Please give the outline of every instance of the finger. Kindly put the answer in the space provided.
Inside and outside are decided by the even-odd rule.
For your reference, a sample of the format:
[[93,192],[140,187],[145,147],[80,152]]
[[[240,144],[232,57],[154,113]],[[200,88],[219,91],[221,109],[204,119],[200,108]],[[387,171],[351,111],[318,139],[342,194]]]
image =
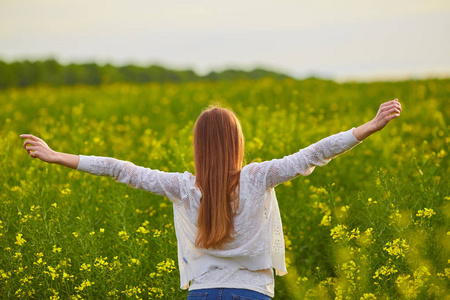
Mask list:
[[30,144],[28,145],[35,145],[33,146],[37,145],[37,142],[32,140],[27,139],[27,140],[24,141],[23,146],[25,149],[26,145]]
[[390,115],[394,113],[400,114],[400,110],[398,108],[394,107],[390,109],[385,112],[386,115]]
[[391,101],[387,101],[382,104],[382,106],[389,105],[396,102],[394,101],[396,100],[389,100]]
[[386,105],[381,108],[380,107],[380,112],[384,112],[389,110],[393,108],[393,107],[397,107],[395,103],[391,103],[391,104]]
[[37,147],[33,146],[28,146],[25,148],[28,152],[28,150],[35,151]]
[[390,101],[392,102],[388,102],[390,103],[384,107],[392,107],[394,106],[399,108],[400,109],[401,109],[401,105],[400,103],[395,101]]
[[34,136],[35,135],[27,134],[21,134],[20,137],[23,138],[27,138],[31,139],[35,141],[37,141],[40,139]]
[[398,100],[397,99],[393,99],[395,100],[388,101],[384,103],[383,102],[383,106],[387,106],[399,104]]
[[393,120],[391,119],[397,118],[401,115],[399,114],[393,114],[391,115],[390,115],[387,117],[388,121]]

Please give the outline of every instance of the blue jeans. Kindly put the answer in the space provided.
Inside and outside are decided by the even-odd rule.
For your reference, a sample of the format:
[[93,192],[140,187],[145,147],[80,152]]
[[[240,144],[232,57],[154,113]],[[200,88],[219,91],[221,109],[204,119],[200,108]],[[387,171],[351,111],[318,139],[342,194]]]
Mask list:
[[212,288],[210,289],[198,289],[189,291],[187,300],[269,300],[273,298],[258,292],[246,289],[222,288]]

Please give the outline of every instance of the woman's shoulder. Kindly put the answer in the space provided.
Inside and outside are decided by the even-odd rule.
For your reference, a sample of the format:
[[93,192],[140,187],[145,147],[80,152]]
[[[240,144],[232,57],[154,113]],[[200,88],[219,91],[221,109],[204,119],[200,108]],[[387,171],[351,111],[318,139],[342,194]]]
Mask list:
[[183,172],[185,173],[180,173],[180,186],[182,194],[186,196],[186,195],[190,194],[192,195],[201,196],[201,192],[200,191],[196,185],[196,176],[193,174],[187,171]]
[[247,165],[242,168],[241,173],[240,184],[242,189],[250,194],[259,194],[265,192],[266,188],[266,178],[269,169],[272,163],[271,161],[265,161],[263,162],[254,162]]
[[272,161],[264,161],[262,162],[253,162],[249,164],[244,166],[241,171],[241,174],[244,174],[249,177],[253,177],[266,173],[268,169],[272,163]]

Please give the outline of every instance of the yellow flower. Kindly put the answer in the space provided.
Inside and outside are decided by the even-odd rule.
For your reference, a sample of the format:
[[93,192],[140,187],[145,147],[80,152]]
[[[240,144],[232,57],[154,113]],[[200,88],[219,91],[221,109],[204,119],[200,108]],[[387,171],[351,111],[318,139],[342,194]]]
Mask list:
[[347,234],[346,229],[347,231],[347,227],[344,225],[338,225],[331,229],[330,235],[332,236],[333,240],[337,241],[344,238]]
[[372,198],[368,198],[368,206],[370,206],[372,204],[376,204],[377,202],[378,201],[373,201]]
[[66,189],[61,190],[61,194],[64,195],[70,195],[71,194],[71,190],[68,188],[64,188]]
[[324,215],[322,219],[320,224],[318,225],[323,226],[329,226],[331,223],[331,216],[327,215]]
[[107,257],[104,258],[100,256],[100,257],[95,259],[94,264],[95,268],[96,267],[102,268],[108,266]]
[[143,227],[140,227],[135,231],[139,233],[145,234],[149,233],[149,229],[148,231],[147,229]]
[[389,255],[394,256],[397,258],[401,257],[400,256],[404,257],[405,256],[404,252],[409,250],[409,246],[407,245],[405,240],[399,238],[397,239],[396,239],[392,242],[388,242],[383,249],[383,250],[387,251]]
[[419,210],[416,215],[416,216],[426,218],[424,217],[430,218],[432,218],[430,217],[436,214],[433,209],[424,208],[424,210]]
[[49,271],[44,271],[44,273],[52,277],[52,280],[54,280],[54,279],[59,277],[59,274],[55,271],[57,271],[57,269],[50,266],[47,266],[47,267]]
[[56,247],[56,245],[53,245],[53,249],[52,252],[57,253],[57,252],[61,252],[62,248],[60,247]]
[[151,298],[162,298],[164,295],[162,289],[158,288],[151,287],[153,288],[149,288],[148,293],[149,296],[155,296],[153,297]]
[[91,271],[90,269],[91,265],[89,264],[87,264],[83,263],[80,268],[80,271]]
[[20,246],[21,246],[27,241],[21,237],[24,236],[20,233],[18,233],[16,237],[16,242],[14,243]]
[[69,279],[74,277],[74,276],[67,273],[63,270],[62,279],[63,283],[65,280],[69,280]]
[[360,300],[375,300],[377,299],[375,295],[371,293],[365,293],[364,292],[363,297],[360,298]]
[[123,241],[125,241],[129,239],[129,237],[126,231],[121,231],[118,233],[119,237],[121,237]]
[[158,273],[166,272],[171,273],[175,268],[175,262],[171,259],[168,258],[166,261],[163,261],[157,264],[157,267]]
[[72,233],[75,237],[76,239],[79,235],[79,233],[78,232],[74,232]]
[[[389,258],[387,265],[382,266],[375,271],[375,275],[372,277],[375,279],[382,279],[381,276],[389,276],[389,275],[397,273],[398,271],[399,270],[395,269],[395,265],[392,264],[392,260]],[[377,284],[377,282],[374,283]]]
[[21,187],[17,186],[13,186],[11,189],[12,192],[21,191],[22,191]]
[[161,235],[161,231],[156,229],[154,229],[153,232],[154,232],[153,237],[156,238],[160,236]]
[[85,288],[90,286],[94,284],[94,282],[91,282],[87,279],[83,281],[79,287],[75,287],[75,291],[76,290],[79,292],[84,290]]
[[57,203],[54,203],[50,205],[53,206],[51,207],[57,208]]

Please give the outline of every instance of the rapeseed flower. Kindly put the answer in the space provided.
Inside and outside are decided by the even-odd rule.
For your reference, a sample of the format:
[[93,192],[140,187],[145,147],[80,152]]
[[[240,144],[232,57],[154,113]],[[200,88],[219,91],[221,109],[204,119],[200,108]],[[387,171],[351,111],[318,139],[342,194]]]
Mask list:
[[409,246],[407,245],[405,240],[398,238],[391,242],[387,242],[383,248],[383,250],[387,251],[390,256],[395,256],[396,258],[403,257],[405,256],[405,252],[409,250]]
[[124,241],[128,240],[129,238],[129,237],[126,231],[120,231],[118,234],[119,237]]
[[90,267],[92,266],[89,264],[83,263],[80,268],[80,271],[91,271]]
[[79,291],[78,292],[82,291],[86,288],[91,286],[96,283],[90,281],[87,279],[83,281],[80,285],[81,286],[75,287],[75,290]]
[[159,274],[160,273],[164,272],[171,273],[175,268],[175,261],[169,258],[168,259],[157,264],[157,269]]
[[103,258],[101,255],[100,257],[95,259],[94,264],[95,267],[103,268],[108,266],[107,257]]
[[20,246],[21,246],[26,243],[26,240],[21,237],[24,236],[20,233],[18,233],[16,237],[16,242],[14,243]]
[[52,252],[57,253],[57,252],[61,252],[62,250],[62,248],[60,247],[55,246],[57,245],[53,245],[53,249]]
[[63,196],[67,195],[70,195],[72,191],[68,188],[66,188],[60,191],[61,195],[65,195]]
[[416,215],[416,216],[426,218],[430,218],[434,215],[436,214],[433,209],[425,208],[422,210],[418,210],[417,214]]

